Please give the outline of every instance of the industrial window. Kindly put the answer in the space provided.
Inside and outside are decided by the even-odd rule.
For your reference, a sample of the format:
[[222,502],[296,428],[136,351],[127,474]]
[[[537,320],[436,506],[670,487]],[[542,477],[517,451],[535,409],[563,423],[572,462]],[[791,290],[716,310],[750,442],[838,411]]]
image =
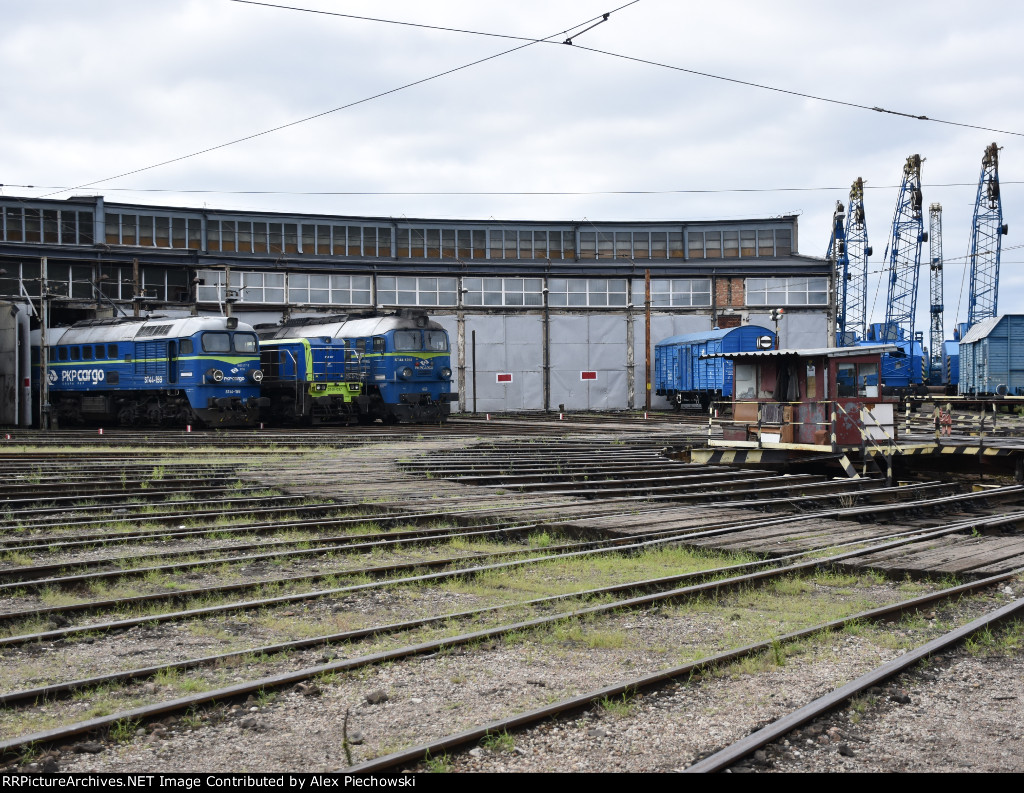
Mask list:
[[758,239],[758,257],[770,257],[775,255],[774,244],[774,231],[771,229],[758,229],[757,233]]
[[596,232],[580,232],[579,237],[579,259],[593,259],[597,258],[597,237]]
[[285,303],[285,273],[242,272],[242,286],[240,297],[241,302],[260,303]]
[[637,259],[646,259],[650,257],[650,234],[647,232],[633,232],[633,257]]
[[650,259],[663,259],[668,258],[668,236],[666,232],[651,232],[651,250]]
[[746,283],[746,305],[755,306],[828,305],[828,279],[824,277],[781,277],[779,278],[747,278]]
[[58,347],[58,357],[60,361],[66,361],[69,359],[68,348],[66,347]]
[[565,279],[551,278],[549,282],[549,305],[553,307],[608,307],[625,306],[627,302],[627,283],[625,279]]
[[445,278],[402,276],[377,276],[377,305],[434,306],[457,306],[457,278]]
[[112,344],[107,346],[107,357],[111,359],[116,359],[118,356],[118,350],[117,345]]
[[370,305],[370,276],[360,276],[291,273],[288,277],[288,299],[290,303],[305,304]]
[[[198,270],[197,275],[199,282],[196,291],[196,298],[198,302],[211,302],[222,303],[225,298],[225,272],[220,270]],[[232,271],[230,279],[230,289],[236,291],[240,290],[242,283],[242,276],[240,271]]]
[[81,359],[81,352],[79,347],[74,346],[70,348],[71,358],[72,361],[77,361]]
[[711,305],[711,279],[652,279],[651,284],[651,307],[698,307]]
[[441,257],[441,242],[440,244],[441,233],[440,229],[426,229],[426,258],[437,259]]
[[633,257],[632,238],[632,232],[614,232],[615,244],[615,258],[622,259],[629,259]]
[[684,258],[683,245],[683,236],[682,232],[671,232],[668,234],[669,248],[669,258]]
[[23,214],[21,209],[8,207],[5,212],[5,233],[7,241],[16,242],[20,242],[24,240],[23,222]]
[[106,358],[106,350],[104,345],[95,345],[95,359],[101,360]]
[[25,242],[41,242],[41,214],[39,209],[26,209],[24,213],[25,219]]
[[470,306],[511,306],[530,307],[543,305],[543,280],[539,278],[463,278],[464,304]]
[[419,228],[409,229],[410,233],[409,258],[425,258],[425,241],[424,230]]
[[723,258],[738,258],[739,254],[739,231],[725,231],[723,234]]
[[93,347],[90,345],[83,345],[82,350],[82,356],[83,360],[93,360]]

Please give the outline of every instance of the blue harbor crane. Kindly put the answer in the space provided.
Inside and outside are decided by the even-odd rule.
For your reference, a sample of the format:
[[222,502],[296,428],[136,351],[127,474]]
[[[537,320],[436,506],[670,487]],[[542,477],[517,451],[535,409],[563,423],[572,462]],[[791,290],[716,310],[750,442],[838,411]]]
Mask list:
[[863,180],[859,177],[851,186],[847,213],[841,202],[837,202],[836,211],[833,218],[833,229],[826,258],[834,262],[837,281],[837,346],[852,346],[866,337],[867,301],[867,258],[873,253],[868,243],[863,196]]
[[985,149],[974,212],[970,250],[970,287],[967,324],[971,327],[983,320],[997,316],[999,269],[1002,236],[1008,232],[1008,228],[1002,221],[1001,201],[998,174],[998,146],[993,143]]
[[868,336],[871,343],[892,343],[901,347],[902,355],[884,355],[882,361],[882,382],[890,392],[906,392],[922,389],[924,377],[923,334],[915,330],[915,317],[922,243],[929,238],[923,227],[923,197],[921,187],[921,156],[916,154],[908,157],[903,170],[903,178],[897,202],[888,249],[889,275],[885,323],[874,323]]
[[929,347],[929,370],[928,377],[929,383],[934,384],[941,382],[943,369],[943,345],[944,341],[943,320],[943,266],[942,243],[942,208],[940,203],[931,203],[929,210],[930,280],[930,324]]
[[847,336],[847,309],[849,273],[849,259],[847,253],[845,233],[845,207],[841,201],[837,201],[832,222],[832,231],[826,256],[827,260],[832,263],[837,285],[836,346],[848,346],[853,340]]

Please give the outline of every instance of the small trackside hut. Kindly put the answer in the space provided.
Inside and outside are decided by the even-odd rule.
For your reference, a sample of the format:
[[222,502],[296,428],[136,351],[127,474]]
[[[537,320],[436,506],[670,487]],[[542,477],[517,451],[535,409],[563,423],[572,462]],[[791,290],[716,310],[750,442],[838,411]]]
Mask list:
[[[733,363],[733,392],[730,417],[711,421],[721,425],[722,440],[709,438],[709,446],[740,450],[757,450],[757,454],[739,453],[728,458],[729,463],[792,463],[811,458],[816,460],[837,459],[849,475],[854,475],[850,457],[890,457],[897,441],[895,418],[896,398],[883,396],[879,376],[883,354],[899,354],[895,344],[864,347],[750,351],[718,354]],[[726,460],[720,454],[703,456],[709,462]]]

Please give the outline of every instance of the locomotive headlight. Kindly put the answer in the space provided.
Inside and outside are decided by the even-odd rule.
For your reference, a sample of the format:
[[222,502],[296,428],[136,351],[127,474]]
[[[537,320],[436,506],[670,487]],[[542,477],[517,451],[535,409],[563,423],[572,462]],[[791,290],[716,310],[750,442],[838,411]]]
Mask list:
[[413,375],[413,371],[411,367],[407,366],[402,368],[399,372],[399,374],[402,378],[407,379],[411,378]]
[[255,383],[261,383],[264,378],[264,374],[261,369],[250,370],[249,375]]
[[220,370],[215,368],[207,371],[206,374],[206,378],[214,383],[218,383],[222,382],[224,378],[224,373]]
[[440,371],[440,376],[444,379],[450,379],[452,375],[452,370],[448,367],[443,367]]

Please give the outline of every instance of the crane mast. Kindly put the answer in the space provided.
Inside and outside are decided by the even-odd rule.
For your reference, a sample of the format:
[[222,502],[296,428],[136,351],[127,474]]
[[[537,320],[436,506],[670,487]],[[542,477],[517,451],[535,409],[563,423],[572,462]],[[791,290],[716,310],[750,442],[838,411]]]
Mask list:
[[930,278],[929,383],[939,383],[942,375],[942,346],[944,341],[943,324],[943,267],[942,244],[942,208],[940,203],[931,203],[929,210]]
[[972,326],[983,320],[997,315],[997,306],[1001,237],[1009,231],[1002,221],[1001,201],[998,176],[998,146],[994,142],[985,149],[974,212],[970,252],[970,285],[968,315],[968,325]]
[[922,243],[928,239],[923,229],[921,178],[921,157],[916,154],[907,158],[893,223],[889,252],[890,272],[887,295],[888,299],[885,326],[882,330],[880,342],[914,341],[916,301],[919,282],[919,271]]
[[848,264],[848,274],[845,282],[844,301],[845,330],[854,334],[855,338],[865,339],[867,330],[867,259],[873,253],[868,241],[863,195],[864,187],[863,179],[858,177],[851,186],[845,232]]
[[837,289],[837,309],[836,340],[837,346],[849,346],[854,342],[847,337],[847,311],[849,267],[845,235],[845,209],[841,201],[837,201],[832,222],[832,232],[826,257],[832,264],[836,279]]

